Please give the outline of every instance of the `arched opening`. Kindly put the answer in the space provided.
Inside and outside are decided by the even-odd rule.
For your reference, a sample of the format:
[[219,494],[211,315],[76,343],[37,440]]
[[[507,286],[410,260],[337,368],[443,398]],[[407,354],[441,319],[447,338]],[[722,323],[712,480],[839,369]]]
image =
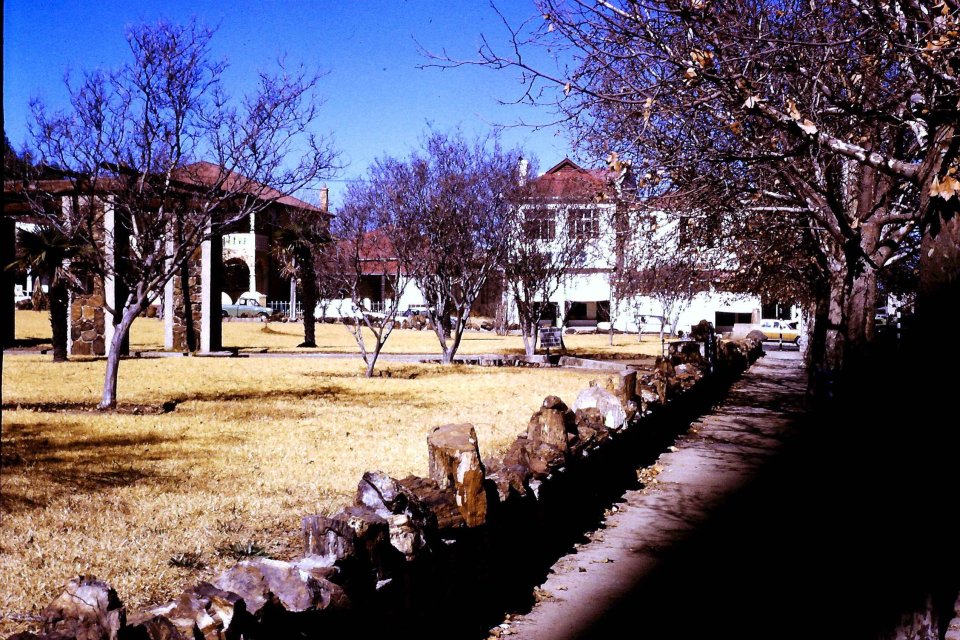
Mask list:
[[223,291],[229,295],[235,303],[240,295],[249,289],[250,275],[250,271],[248,266],[245,261],[239,258],[232,258],[225,261],[223,266],[224,272],[224,282]]

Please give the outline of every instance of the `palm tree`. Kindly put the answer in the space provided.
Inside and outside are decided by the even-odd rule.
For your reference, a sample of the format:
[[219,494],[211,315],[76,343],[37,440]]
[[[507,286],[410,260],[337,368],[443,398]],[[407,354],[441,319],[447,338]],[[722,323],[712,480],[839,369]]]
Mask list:
[[319,223],[308,211],[294,213],[288,222],[274,233],[274,252],[282,264],[282,275],[300,281],[303,301],[304,342],[297,347],[316,347],[314,310],[317,304],[318,287],[316,261],[321,248],[328,240],[325,224]]
[[30,270],[36,276],[38,281],[48,284],[49,307],[52,335],[54,362],[67,362],[67,343],[69,303],[69,289],[79,287],[80,281],[76,274],[76,261],[81,255],[84,249],[70,238],[55,228],[41,225],[32,230],[19,229],[16,261],[5,268],[10,269]]

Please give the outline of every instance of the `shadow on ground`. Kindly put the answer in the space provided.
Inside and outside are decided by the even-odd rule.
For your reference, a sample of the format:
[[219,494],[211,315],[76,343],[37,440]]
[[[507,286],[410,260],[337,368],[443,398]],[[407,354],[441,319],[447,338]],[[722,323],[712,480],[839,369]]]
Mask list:
[[[658,569],[635,580],[631,594],[611,606],[599,621],[575,637],[602,638],[629,635],[659,638],[886,638],[905,612],[925,608],[928,596],[940,614],[939,638],[945,631],[960,584],[957,529],[947,523],[956,507],[960,476],[957,427],[927,413],[921,394],[905,393],[901,378],[872,376],[867,383],[848,386],[844,401],[822,406],[800,423],[798,435],[788,441],[778,455],[764,464],[754,479],[678,545],[660,551]],[[664,505],[664,518],[672,517],[675,505]],[[946,387],[926,398],[947,398]],[[899,370],[887,363],[880,371]]]

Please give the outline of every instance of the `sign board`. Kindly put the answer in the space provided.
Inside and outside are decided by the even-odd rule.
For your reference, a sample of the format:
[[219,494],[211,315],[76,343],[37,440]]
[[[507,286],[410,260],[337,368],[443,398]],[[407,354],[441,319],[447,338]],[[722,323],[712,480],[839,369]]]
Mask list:
[[558,327],[543,327],[539,329],[540,334],[540,344],[542,348],[550,349],[551,348],[558,348],[562,346],[562,328]]

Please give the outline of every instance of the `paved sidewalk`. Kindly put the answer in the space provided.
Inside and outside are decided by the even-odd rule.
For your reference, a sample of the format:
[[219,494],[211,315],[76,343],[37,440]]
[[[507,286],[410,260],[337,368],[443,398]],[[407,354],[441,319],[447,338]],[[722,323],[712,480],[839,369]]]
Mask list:
[[[688,620],[654,620],[664,611],[658,598],[638,597],[644,590],[657,589],[665,571],[678,562],[685,541],[708,525],[708,521],[725,508],[729,500],[743,491],[780,450],[806,412],[805,375],[798,353],[773,351],[756,363],[734,386],[722,405],[699,420],[673,451],[662,455],[657,463],[662,468],[653,487],[628,492],[591,541],[558,561],[542,587],[547,596],[533,610],[510,624],[511,638],[555,640],[584,637],[688,637]],[[700,591],[701,584],[689,584],[688,593],[677,594],[694,617],[705,608],[696,604],[699,599],[717,597]]]

